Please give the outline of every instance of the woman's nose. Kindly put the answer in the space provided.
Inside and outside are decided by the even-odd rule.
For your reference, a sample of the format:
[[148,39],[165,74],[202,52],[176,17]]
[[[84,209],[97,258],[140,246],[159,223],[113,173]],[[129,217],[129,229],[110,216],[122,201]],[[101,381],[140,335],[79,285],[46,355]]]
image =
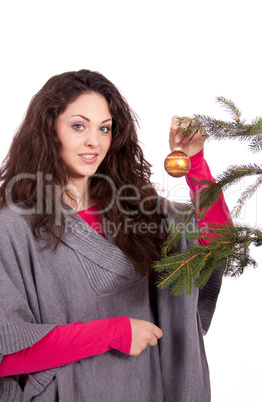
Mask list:
[[86,145],[84,146],[88,146],[93,148],[98,146],[99,144],[99,134],[96,129],[89,129],[87,133],[84,144]]

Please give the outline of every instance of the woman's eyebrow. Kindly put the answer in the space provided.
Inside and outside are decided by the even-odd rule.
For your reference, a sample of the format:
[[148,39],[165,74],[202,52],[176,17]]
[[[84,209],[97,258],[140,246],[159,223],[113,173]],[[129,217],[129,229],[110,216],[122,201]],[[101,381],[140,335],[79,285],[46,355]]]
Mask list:
[[[90,122],[90,119],[82,115],[73,115],[69,117],[80,117],[89,122]],[[101,124],[103,124],[107,122],[112,121],[112,120],[110,117],[109,119],[102,121]]]

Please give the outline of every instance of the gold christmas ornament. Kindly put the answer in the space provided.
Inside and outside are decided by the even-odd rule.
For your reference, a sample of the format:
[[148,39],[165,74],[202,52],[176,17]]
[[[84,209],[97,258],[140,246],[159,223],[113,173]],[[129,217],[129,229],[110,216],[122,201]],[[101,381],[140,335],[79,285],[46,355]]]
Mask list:
[[183,152],[182,152],[181,148],[175,148],[175,150],[168,155],[165,160],[164,165],[165,169],[169,175],[173,176],[174,177],[181,177],[188,173],[190,169],[191,165],[191,163],[189,157]]

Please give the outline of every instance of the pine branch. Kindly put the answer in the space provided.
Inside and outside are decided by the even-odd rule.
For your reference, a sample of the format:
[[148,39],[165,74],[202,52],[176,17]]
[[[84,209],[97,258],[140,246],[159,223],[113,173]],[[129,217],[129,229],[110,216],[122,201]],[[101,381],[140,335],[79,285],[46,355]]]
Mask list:
[[250,245],[262,246],[262,233],[259,229],[242,226],[236,226],[225,224],[227,225],[218,225],[210,229],[211,233],[205,234],[197,232],[187,234],[188,239],[193,239],[202,237],[210,241],[210,245],[200,246],[192,246],[191,249],[183,253],[179,253],[166,257],[159,261],[155,262],[154,267],[156,271],[160,273],[158,284],[160,289],[169,288],[171,294],[177,295],[184,292],[190,296],[194,284],[201,288],[205,285],[215,269],[221,265],[224,275],[237,276],[242,274],[245,268],[249,266],[256,267],[256,263],[250,255]]
[[221,97],[217,97],[217,102],[218,102],[225,106],[226,110],[229,111],[236,123],[239,125],[241,124],[241,113],[240,111],[232,101],[220,96]]
[[[164,243],[162,250],[162,254],[163,256],[167,256],[170,251],[175,243],[179,241],[181,234],[185,232],[186,230],[186,226],[187,224],[195,213],[194,205],[191,203],[187,204],[186,204],[184,208],[176,214],[173,218],[172,223],[169,229],[169,235]],[[186,217],[182,223],[179,223],[181,217],[184,217],[185,215]]]
[[[195,212],[199,220],[203,218],[220,196],[222,191],[237,183],[244,178],[253,176],[257,178],[254,184],[248,186],[240,196],[233,211],[234,215],[238,216],[243,206],[258,190],[262,182],[262,165],[255,164],[233,165],[219,175],[216,182],[195,179],[200,191],[199,196],[175,216],[171,228],[170,233],[163,247],[162,253],[163,259],[154,263],[154,268],[159,274],[159,287],[164,288],[168,287],[173,295],[184,293],[191,294],[194,285],[202,288],[211,276],[214,269],[221,265],[224,275],[240,276],[248,266],[256,267],[257,263],[250,255],[250,245],[262,246],[262,233],[259,229],[237,225],[215,225],[206,232],[202,233],[198,231],[191,233],[186,231],[187,224]],[[196,115],[192,118],[186,117],[179,118],[180,131],[184,137],[189,137],[200,131],[204,137],[220,140],[233,139],[249,141],[249,149],[254,152],[262,151],[262,117],[258,118],[249,124],[242,120],[240,111],[232,101],[218,96],[217,101],[225,107],[232,117],[233,121],[227,122],[204,115]],[[181,235],[186,236],[190,242],[203,238],[208,240],[208,246],[196,246],[192,243],[188,251],[181,253],[170,254],[175,244],[179,239]]]
[[234,207],[232,211],[233,217],[238,217],[243,207],[245,202],[253,196],[257,191],[259,187],[262,183],[262,175],[260,175],[257,179],[255,183],[247,187],[243,192],[237,202],[236,206]]
[[251,134],[253,137],[249,145],[250,150],[254,152],[254,153],[257,152],[262,151],[262,118],[257,118],[253,123],[252,127]]
[[195,208],[199,215],[198,216],[201,220],[219,198],[221,194],[221,191],[224,191],[234,184],[236,184],[244,178],[252,176],[258,176],[256,184],[248,189],[247,194],[243,193],[238,202],[243,206],[245,201],[251,197],[258,188],[261,183],[262,167],[256,164],[251,164],[247,165],[236,165],[229,167],[227,171],[221,173],[217,178],[216,182],[205,180],[194,180],[201,190],[199,195],[190,205]]
[[192,294],[193,280],[196,275],[202,267],[205,259],[205,255],[202,249],[200,252],[193,254],[189,251],[185,253],[178,253],[173,256],[167,257],[167,259],[164,259],[164,263],[161,261],[157,261],[154,266],[155,270],[158,272],[165,272],[160,276],[158,284],[161,289],[171,287],[171,293],[176,294],[180,294],[184,291],[188,294]]
[[246,165],[234,165],[230,167],[229,167],[227,171],[221,173],[217,178],[217,182],[220,188],[226,190],[232,183],[235,184],[242,179],[249,176],[258,175],[262,174],[262,164],[261,166],[257,164],[250,164]]
[[178,120],[179,125],[181,134],[184,138],[191,137],[196,131],[200,131],[203,137],[207,138],[207,134],[205,128],[205,127],[197,116],[196,114],[193,118],[187,117],[179,117]]
[[195,114],[192,118],[184,117],[179,118],[179,122],[181,134],[186,138],[191,136],[198,130],[202,133],[203,137],[219,140],[232,139],[237,139],[241,141],[250,141],[249,148],[254,152],[259,152],[262,148],[262,117],[258,118],[250,124],[246,124],[245,120],[241,120],[241,114],[239,110],[232,101],[222,97],[218,97],[217,101],[223,105],[229,112],[233,118],[233,122],[224,121],[204,115]]
[[193,116],[198,120],[200,125],[205,128],[206,134],[208,138],[212,137],[212,139],[221,140],[230,139],[234,139],[236,138],[240,140],[250,140],[250,138],[253,134],[253,125],[249,124],[240,123],[232,122],[226,122],[221,120],[215,119],[205,115],[197,115],[197,114]]

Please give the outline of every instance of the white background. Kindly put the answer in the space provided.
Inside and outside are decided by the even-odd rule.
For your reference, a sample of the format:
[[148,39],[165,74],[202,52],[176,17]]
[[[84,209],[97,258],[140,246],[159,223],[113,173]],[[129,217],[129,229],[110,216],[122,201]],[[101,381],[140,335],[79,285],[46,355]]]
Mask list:
[[[168,152],[168,135],[171,118],[174,114],[187,115],[198,113],[226,119],[230,118],[215,101],[216,96],[223,96],[235,102],[249,121],[262,114],[261,101],[261,8],[258,0],[238,1],[226,0],[214,1],[134,0],[130,1],[110,0],[39,1],[17,0],[4,3],[1,7],[0,33],[1,37],[1,110],[0,158],[4,158],[13,135],[21,121],[32,95],[53,75],[66,71],[84,68],[99,71],[116,84],[140,118],[139,136],[147,158],[152,163],[152,180],[166,189],[165,195],[183,201],[188,198],[188,192],[184,179],[170,179],[164,171],[163,162]],[[261,249],[251,251],[259,266],[256,270],[251,268],[239,279],[226,278],[211,328],[205,339],[211,375],[213,402],[261,402],[262,355],[261,350],[261,306],[262,266]],[[246,143],[209,141],[205,147],[205,156],[215,177],[230,164],[259,162],[262,156],[250,154]],[[239,222],[261,226],[261,195],[257,194],[243,211]],[[231,210],[248,181],[232,188],[225,195]]]

